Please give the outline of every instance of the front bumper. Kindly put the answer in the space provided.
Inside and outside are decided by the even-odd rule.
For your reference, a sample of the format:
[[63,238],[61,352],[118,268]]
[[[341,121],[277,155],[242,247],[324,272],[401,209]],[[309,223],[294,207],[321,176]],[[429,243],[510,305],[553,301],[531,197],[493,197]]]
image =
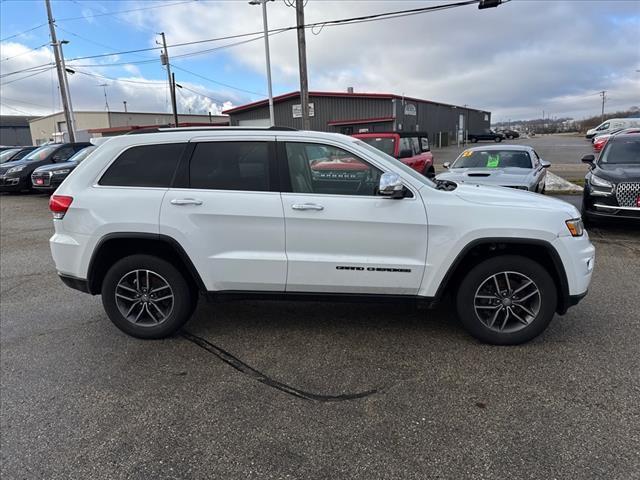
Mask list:
[[[622,201],[628,204],[621,206],[618,200],[615,189],[612,193],[605,193],[588,188],[585,192],[583,200],[583,214],[587,219],[604,219],[619,220],[640,221],[640,207],[629,205],[629,197]],[[630,196],[640,195],[640,192],[632,192]]]
[[585,296],[590,284],[595,264],[595,248],[589,239],[587,231],[580,237],[565,236],[559,237],[552,243],[560,257],[565,270],[568,286],[568,298],[564,302],[565,310]]
[[29,187],[26,183],[24,177],[0,176],[0,192],[5,192],[20,191],[28,189]]

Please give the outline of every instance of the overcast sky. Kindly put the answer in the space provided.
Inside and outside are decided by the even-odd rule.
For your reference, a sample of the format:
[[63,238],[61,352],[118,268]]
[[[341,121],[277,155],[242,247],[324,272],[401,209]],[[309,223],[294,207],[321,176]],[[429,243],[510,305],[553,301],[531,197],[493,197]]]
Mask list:
[[[545,115],[581,118],[601,113],[598,91],[606,90],[608,112],[640,104],[640,1],[514,0],[495,9],[479,10],[475,5],[390,20],[306,31],[310,90],[345,91],[350,85],[358,92],[386,92],[475,107],[493,112],[493,121],[536,118]],[[64,47],[66,59],[158,46],[156,32],[165,31],[169,45],[262,30],[261,8],[244,1],[133,1],[51,0],[60,38],[71,41]],[[0,3],[0,110],[2,114],[44,114],[61,109],[55,69],[11,74],[16,71],[53,62],[48,33],[44,0],[5,0]],[[217,112],[229,106],[262,99],[267,92],[263,40],[256,35],[255,41],[180,58],[184,55],[236,43],[237,39],[170,48],[178,84],[185,86],[177,93],[180,112]],[[104,88],[111,110],[122,110],[124,99],[130,111],[170,111],[166,74],[158,59],[158,50],[66,62],[79,73],[69,76],[74,109],[81,110],[105,110]],[[306,23],[447,3],[442,1],[344,1],[310,0],[305,9]],[[296,33],[292,31],[270,36],[274,94],[279,94],[299,89]],[[295,11],[282,0],[268,3],[270,29],[295,25]]]

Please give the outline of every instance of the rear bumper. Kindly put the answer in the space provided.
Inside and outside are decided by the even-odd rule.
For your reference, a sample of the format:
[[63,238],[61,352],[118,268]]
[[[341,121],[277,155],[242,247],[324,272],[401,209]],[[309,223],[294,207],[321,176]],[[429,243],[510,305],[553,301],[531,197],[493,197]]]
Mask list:
[[63,283],[69,287],[82,292],[86,293],[90,293],[87,279],[83,279],[77,278],[72,276],[59,273],[59,276]]

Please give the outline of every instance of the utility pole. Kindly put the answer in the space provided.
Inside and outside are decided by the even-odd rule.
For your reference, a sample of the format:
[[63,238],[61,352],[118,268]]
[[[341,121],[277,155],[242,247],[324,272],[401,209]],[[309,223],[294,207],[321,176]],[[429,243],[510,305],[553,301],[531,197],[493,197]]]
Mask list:
[[296,0],[296,13],[297,25],[298,47],[300,82],[300,95],[303,130],[310,130],[309,107],[309,101],[308,82],[307,71],[306,48],[306,44],[304,22],[304,0]]
[[166,66],[171,96],[172,107],[173,109],[174,123],[177,128],[178,125],[178,118],[176,106],[175,90],[175,86],[173,82],[171,72],[168,52],[166,44],[166,40],[164,32],[159,33],[162,37],[163,52],[161,52],[161,63]]
[[75,127],[73,119],[73,113],[70,104],[70,99],[66,75],[62,58],[62,51],[60,43],[57,40],[54,21],[50,4],[50,0],[45,0],[52,43],[53,48],[61,95],[62,104],[70,142],[75,142]]
[[606,90],[602,90],[604,91],[599,92],[601,96],[602,100],[601,118],[601,122],[605,121],[604,120],[604,112],[606,97]]
[[268,30],[267,7],[267,2],[272,0],[252,0],[248,2],[251,5],[261,5],[262,7],[264,37],[265,49],[266,65],[266,69],[268,88],[269,109],[270,117],[270,125],[275,127],[275,121],[273,100],[270,57],[269,36]]
[[175,73],[172,73],[171,76],[172,82],[172,86],[171,84],[173,94],[172,97],[172,106],[174,114],[175,126],[178,127],[177,105],[176,96],[176,88]]
[[107,92],[106,89],[109,85],[105,83],[103,84],[99,84],[98,86],[103,88],[103,90],[105,101],[105,108],[108,113],[110,112],[108,102]]

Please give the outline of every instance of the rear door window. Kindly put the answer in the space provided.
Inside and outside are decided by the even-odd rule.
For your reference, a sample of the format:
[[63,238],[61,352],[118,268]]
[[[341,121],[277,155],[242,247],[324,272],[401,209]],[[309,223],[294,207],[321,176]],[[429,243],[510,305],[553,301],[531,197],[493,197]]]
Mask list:
[[220,142],[200,143],[196,145],[189,167],[190,187],[198,189],[249,191],[270,191],[271,171],[269,148],[269,142],[259,141],[239,141],[237,142]]
[[110,166],[99,181],[99,185],[108,186],[162,187],[168,188],[171,184],[176,168],[185,148],[186,143],[178,143],[174,144],[166,144],[135,146],[124,151]]

